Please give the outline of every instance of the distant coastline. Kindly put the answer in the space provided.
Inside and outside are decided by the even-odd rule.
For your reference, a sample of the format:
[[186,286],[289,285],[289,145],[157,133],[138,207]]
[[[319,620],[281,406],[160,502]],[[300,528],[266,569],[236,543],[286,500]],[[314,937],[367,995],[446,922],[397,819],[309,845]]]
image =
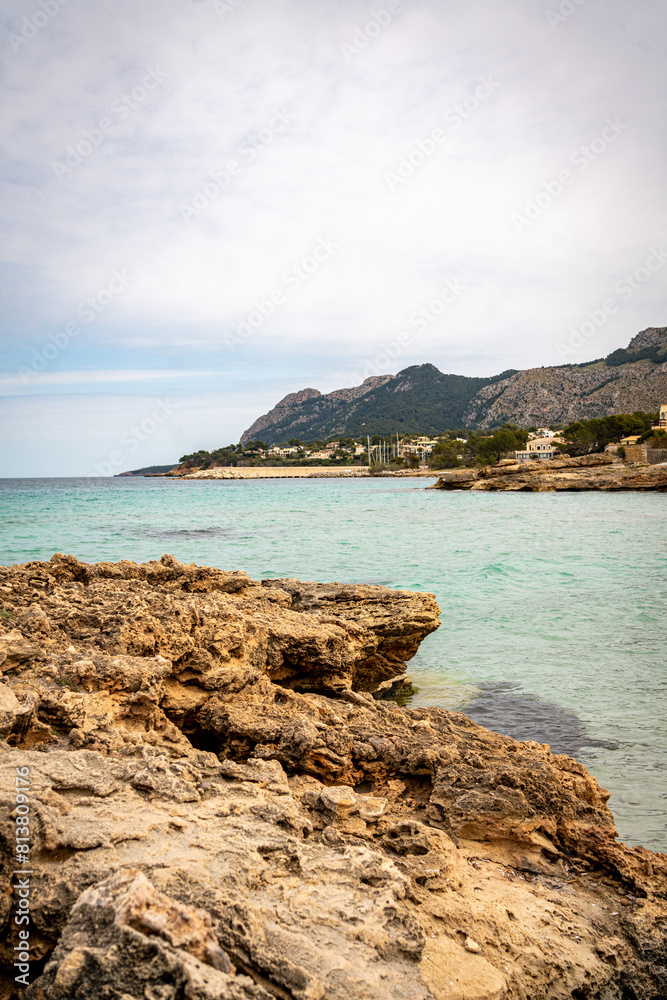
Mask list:
[[127,477],[139,477],[151,475],[164,475],[172,471],[175,466],[175,463],[171,465],[155,465],[146,467],[117,474],[114,478]]
[[402,470],[375,470],[371,467],[352,466],[339,468],[298,466],[292,467],[217,467],[185,473],[174,473],[163,478],[186,480],[242,480],[304,478],[434,478],[438,481],[428,489],[538,492],[549,491],[667,491],[667,465],[650,465],[643,463],[626,463],[609,454],[599,454],[576,458],[563,457],[559,459],[521,463],[503,460],[496,465],[480,469],[437,470],[430,469]]
[[[655,466],[667,462],[667,403],[655,413],[618,414],[588,421],[577,421],[567,427],[531,427],[526,430],[507,423],[486,436],[472,431],[446,432],[436,438],[396,434],[388,438],[367,435],[366,443],[345,437],[331,442],[314,441],[308,444],[294,438],[285,445],[269,447],[262,441],[227,446],[210,452],[202,450],[181,457],[175,466],[150,466],[120,474],[124,476],[153,476],[184,479],[333,478],[393,475],[442,476],[443,488],[459,488],[459,484],[493,476],[493,469],[500,469],[503,477],[512,471],[548,469],[552,472],[564,468],[563,461],[571,460],[570,468],[626,463]],[[594,477],[589,488],[599,488]],[[475,488],[492,488],[488,482]],[[517,488],[516,483],[509,487],[503,482],[501,488]]]
[[346,478],[370,476],[370,468],[366,466],[328,467],[322,467],[301,465],[294,466],[215,467],[184,473],[172,472],[163,477],[184,480],[231,480],[254,479],[283,478]]

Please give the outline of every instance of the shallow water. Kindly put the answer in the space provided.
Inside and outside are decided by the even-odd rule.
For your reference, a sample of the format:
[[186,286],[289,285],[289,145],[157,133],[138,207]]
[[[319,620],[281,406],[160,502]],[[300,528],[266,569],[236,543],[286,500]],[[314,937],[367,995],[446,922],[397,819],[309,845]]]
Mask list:
[[408,671],[419,692],[411,702],[463,709],[480,723],[521,739],[534,739],[579,758],[612,793],[610,801],[622,840],[667,851],[667,641],[665,627],[667,596],[667,499],[664,495],[426,492],[429,480],[339,480],[182,481],[122,479],[0,480],[0,507],[3,519],[0,564],[48,558],[56,551],[71,552],[84,561],[158,558],[167,551],[184,561],[246,571],[255,578],[289,576],[322,581],[358,581],[435,592],[442,611],[442,628],[426,639]]

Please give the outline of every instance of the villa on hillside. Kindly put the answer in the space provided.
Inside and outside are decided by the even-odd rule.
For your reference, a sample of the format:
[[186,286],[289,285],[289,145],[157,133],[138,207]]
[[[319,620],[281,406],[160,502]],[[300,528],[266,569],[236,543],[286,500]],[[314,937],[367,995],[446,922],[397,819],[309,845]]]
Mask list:
[[652,429],[660,429],[667,430],[667,404],[662,404],[659,408],[659,413],[657,422],[653,422],[651,426]]
[[563,443],[563,439],[552,434],[548,437],[537,437],[527,441],[526,450],[515,452],[515,457],[518,462],[534,460],[549,460],[560,454],[559,450],[556,446],[557,443]]
[[[650,447],[649,441],[639,444],[639,436],[632,436],[621,441],[625,449],[625,459],[629,462],[647,462],[652,465],[667,462],[667,448],[661,447],[662,441],[655,441],[656,447]],[[667,431],[667,404],[662,404],[659,408],[658,419],[651,424],[651,431]]]
[[[651,464],[659,464],[667,461],[667,448],[661,447],[662,441],[656,441],[652,442],[658,446],[651,447],[649,441],[640,444],[640,439],[645,436],[636,434],[626,436],[620,440],[620,444],[623,448],[625,460],[629,462],[647,462]],[[662,404],[659,408],[658,419],[651,423],[651,431],[667,431],[667,404]],[[608,446],[610,450],[616,450],[616,446]]]
[[400,441],[399,454],[402,457],[411,454],[421,455],[423,458],[431,453],[433,449],[437,444],[437,440],[429,438],[425,436],[420,436],[408,441]]

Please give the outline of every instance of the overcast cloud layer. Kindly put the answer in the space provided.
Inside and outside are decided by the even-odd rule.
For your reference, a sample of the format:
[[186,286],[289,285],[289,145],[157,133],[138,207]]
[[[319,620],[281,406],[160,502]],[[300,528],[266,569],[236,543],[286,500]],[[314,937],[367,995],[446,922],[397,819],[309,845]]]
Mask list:
[[[667,323],[663,301],[667,268],[665,160],[667,10],[663,0],[161,0],[159,4],[117,0],[4,0],[2,20],[2,171],[0,216],[3,475],[93,475],[113,471],[175,460],[184,452],[227,444],[286,393],[309,385],[327,391],[428,360],[447,372],[490,376],[507,368],[589,360],[625,344],[640,328]],[[576,334],[592,313],[597,320],[593,336]]]

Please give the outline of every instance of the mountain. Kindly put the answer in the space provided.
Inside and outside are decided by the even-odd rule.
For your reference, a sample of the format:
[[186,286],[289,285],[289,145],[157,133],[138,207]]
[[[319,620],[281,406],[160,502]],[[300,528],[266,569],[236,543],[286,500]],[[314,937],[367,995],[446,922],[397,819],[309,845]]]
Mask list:
[[605,358],[582,364],[507,371],[492,377],[478,378],[442,373],[432,364],[413,365],[393,375],[373,376],[360,385],[323,394],[311,387],[286,396],[269,412],[259,417],[242,435],[241,443],[261,438],[268,446],[296,438],[307,441],[345,436],[419,432],[433,434],[460,427],[490,428],[510,421],[524,427],[551,424],[638,410],[652,412],[667,399],[667,327],[646,329],[632,339],[627,348],[614,351]]
[[306,440],[331,438],[337,435],[353,435],[404,433],[437,433],[446,428],[462,426],[464,413],[478,391],[514,374],[508,371],[493,378],[478,378],[441,373],[432,363],[407,368],[395,375],[374,376],[365,380],[361,386],[338,390],[324,395],[312,388],[288,395],[267,414],[259,418],[242,436],[241,443],[259,438],[269,445],[296,437]]

